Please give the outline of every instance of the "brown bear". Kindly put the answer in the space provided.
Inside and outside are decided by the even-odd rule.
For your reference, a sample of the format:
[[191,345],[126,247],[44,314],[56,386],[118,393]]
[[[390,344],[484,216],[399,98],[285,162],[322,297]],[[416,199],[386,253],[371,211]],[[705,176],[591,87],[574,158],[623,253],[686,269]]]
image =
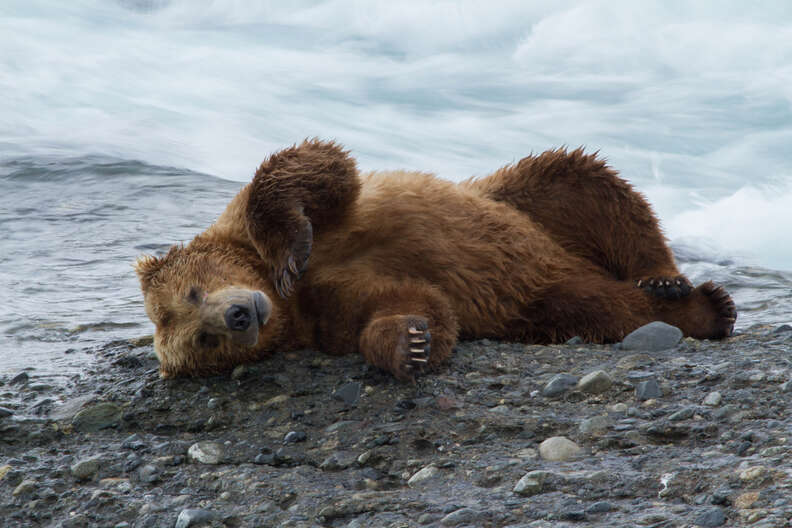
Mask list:
[[274,351],[316,348],[335,355],[359,351],[368,362],[405,381],[448,358],[457,339],[487,338],[545,344],[560,343],[576,335],[591,343],[616,342],[638,327],[657,319],[679,327],[687,337],[719,339],[731,335],[736,316],[735,304],[723,289],[709,282],[695,288],[679,272],[654,215],[645,199],[602,161],[581,151],[560,149],[523,159],[488,176],[455,184],[425,173],[397,171],[360,174],[348,153],[332,142],[310,140],[275,153],[258,168],[252,181],[239,192],[215,223],[186,246],[175,246],[163,257],[141,256],[136,265],[149,317],[156,324],[155,345],[163,376],[208,374],[261,358]]

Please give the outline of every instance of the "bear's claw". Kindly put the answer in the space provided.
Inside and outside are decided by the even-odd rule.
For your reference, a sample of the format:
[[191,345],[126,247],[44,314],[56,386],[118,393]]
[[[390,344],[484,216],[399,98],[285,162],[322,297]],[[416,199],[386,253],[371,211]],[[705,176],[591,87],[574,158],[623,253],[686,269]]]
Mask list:
[[402,359],[400,367],[402,374],[396,376],[402,379],[414,379],[415,375],[422,373],[429,362],[429,356],[431,348],[431,334],[428,328],[428,324],[424,318],[414,317],[410,317],[406,341],[400,346]]
[[300,212],[301,224],[296,231],[295,239],[292,243],[288,256],[281,259],[281,267],[275,269],[274,276],[274,284],[276,291],[281,298],[285,298],[292,294],[297,281],[301,278],[307,267],[308,260],[312,249],[313,233],[312,223]]
[[636,287],[654,295],[654,296],[670,300],[676,300],[687,296],[693,291],[693,286],[686,277],[680,275],[676,277],[652,277],[645,279],[640,279],[636,281]]
[[709,297],[717,312],[718,316],[713,334],[713,337],[717,339],[731,336],[732,335],[737,316],[736,306],[731,297],[723,288],[710,281],[700,286],[702,293]]

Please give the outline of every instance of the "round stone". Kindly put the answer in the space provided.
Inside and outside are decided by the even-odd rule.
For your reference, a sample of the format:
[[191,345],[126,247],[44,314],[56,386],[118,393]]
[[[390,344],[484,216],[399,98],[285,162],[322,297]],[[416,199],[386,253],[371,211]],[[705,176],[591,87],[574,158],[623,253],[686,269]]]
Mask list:
[[540,456],[545,460],[554,461],[564,461],[576,457],[583,449],[574,442],[565,437],[552,437],[545,440],[540,444],[539,449]]
[[180,512],[175,525],[175,528],[187,528],[201,524],[206,524],[216,519],[217,515],[213,512],[207,510],[197,509],[185,509]]
[[707,406],[713,407],[717,407],[721,403],[722,399],[721,393],[717,391],[714,391],[707,394],[702,403]]
[[560,373],[551,378],[542,390],[542,395],[546,397],[555,397],[560,395],[567,391],[578,383],[578,378],[569,374],[564,373]]
[[612,378],[604,370],[599,370],[588,374],[581,378],[577,385],[577,387],[580,391],[592,394],[598,394],[607,391],[612,386],[613,382]]
[[681,341],[683,334],[679,328],[672,326],[660,321],[654,321],[635,330],[626,336],[621,344],[622,350],[638,350],[654,352],[669,349],[674,347]]

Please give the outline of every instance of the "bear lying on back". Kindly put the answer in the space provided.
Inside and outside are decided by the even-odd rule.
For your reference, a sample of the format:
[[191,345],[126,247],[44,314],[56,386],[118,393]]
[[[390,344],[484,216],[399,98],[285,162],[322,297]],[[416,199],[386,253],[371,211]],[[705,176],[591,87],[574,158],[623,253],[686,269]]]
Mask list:
[[731,335],[736,316],[735,304],[724,290],[709,282],[695,288],[680,274],[648,203],[602,161],[581,151],[552,150],[505,167],[486,177],[455,184],[424,173],[399,171],[359,174],[354,160],[335,143],[313,140],[282,150],[267,159],[212,226],[186,246],[174,246],[163,258],[141,257],[136,264],[149,317],[156,324],[155,345],[163,376],[208,374],[262,358],[269,353],[311,347],[333,354],[360,352],[367,361],[406,381],[447,359],[457,339],[488,338],[537,343],[561,343],[576,335],[595,343],[620,341],[628,332],[656,319],[679,327],[688,337],[717,339]]

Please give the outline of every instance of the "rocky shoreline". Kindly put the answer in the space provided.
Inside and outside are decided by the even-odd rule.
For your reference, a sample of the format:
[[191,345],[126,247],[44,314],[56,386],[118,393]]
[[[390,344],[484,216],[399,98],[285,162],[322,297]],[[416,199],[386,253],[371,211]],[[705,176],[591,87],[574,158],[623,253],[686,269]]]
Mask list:
[[563,346],[535,346],[481,341],[461,343],[445,368],[412,384],[400,383],[354,356],[332,357],[311,351],[281,355],[213,378],[160,380],[150,339],[112,342],[98,350],[94,366],[62,388],[38,382],[32,372],[0,378],[0,517],[2,526],[93,527],[413,527],[704,526],[792,526],[792,416],[792,326],[754,327],[720,343],[685,339],[671,348],[655,351],[658,336],[632,345],[596,346],[573,341]]

